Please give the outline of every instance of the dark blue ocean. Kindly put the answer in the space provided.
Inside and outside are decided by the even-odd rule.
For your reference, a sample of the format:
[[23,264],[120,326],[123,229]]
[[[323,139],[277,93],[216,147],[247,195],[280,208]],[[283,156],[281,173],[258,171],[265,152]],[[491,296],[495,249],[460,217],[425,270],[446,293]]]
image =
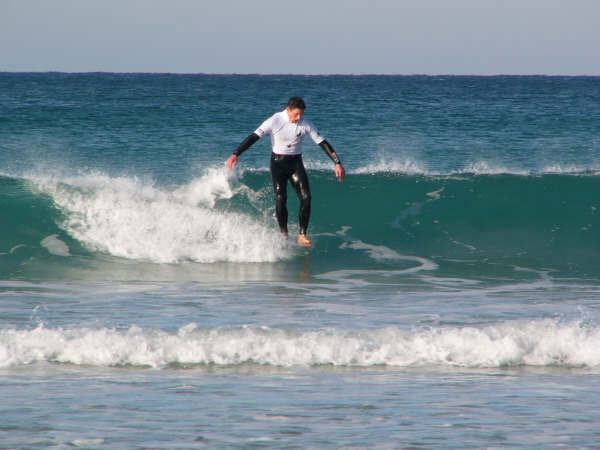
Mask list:
[[[591,448],[600,446],[600,77],[320,76],[0,73],[0,448],[515,448]],[[312,189],[311,250],[279,235],[269,172],[270,142],[266,137],[243,154],[234,172],[224,162],[241,141],[296,94],[306,99],[306,114],[339,153],[348,175],[342,183],[335,180],[332,161],[309,139],[304,142],[304,158]],[[298,201],[289,189],[290,235],[296,234]]]

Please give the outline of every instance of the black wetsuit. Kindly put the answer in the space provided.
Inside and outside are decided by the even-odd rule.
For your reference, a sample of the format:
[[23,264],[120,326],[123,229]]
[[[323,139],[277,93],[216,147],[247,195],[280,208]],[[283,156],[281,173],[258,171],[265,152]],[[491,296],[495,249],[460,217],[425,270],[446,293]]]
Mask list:
[[276,203],[276,214],[280,230],[284,233],[288,232],[287,228],[288,212],[286,204],[287,202],[287,185],[288,179],[297,194],[300,202],[299,215],[299,234],[306,234],[309,222],[311,207],[311,196],[308,178],[303,163],[301,155],[279,155],[272,152],[270,167],[272,180],[275,193]]

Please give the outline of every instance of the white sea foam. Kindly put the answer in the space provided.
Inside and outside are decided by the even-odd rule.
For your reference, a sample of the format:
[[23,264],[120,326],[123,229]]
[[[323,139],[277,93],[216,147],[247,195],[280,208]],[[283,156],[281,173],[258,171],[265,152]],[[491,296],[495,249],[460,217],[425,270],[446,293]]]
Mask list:
[[72,441],[71,444],[76,447],[88,447],[100,445],[104,443],[104,439],[100,438],[95,438],[97,439],[77,439]]
[[18,244],[10,249],[9,254],[14,254],[18,249],[26,247],[26,245],[24,244]]
[[439,200],[441,197],[441,193],[444,191],[445,187],[443,187],[437,190],[425,194],[429,197],[434,200]]
[[[68,233],[92,250],[104,252],[115,256],[161,263],[172,263],[187,260],[202,262],[228,261],[235,262],[270,262],[290,257],[293,249],[275,230],[274,224],[266,224],[248,214],[215,210],[214,205],[220,199],[228,199],[239,193],[250,190],[244,186],[235,186],[231,173],[222,168],[206,171],[203,176],[175,189],[160,188],[134,178],[112,177],[102,174],[90,174],[74,177],[53,178],[45,177],[32,177],[32,181],[37,188],[51,196],[57,207],[66,215],[62,226]],[[51,251],[64,253],[65,248],[59,246],[60,242],[55,238],[42,243]]]
[[410,158],[400,159],[402,158],[389,158],[381,156],[376,160],[358,168],[351,171],[354,174],[395,173],[409,175],[436,175],[436,173],[426,169],[424,166],[415,160]]
[[[600,168],[595,166],[587,167],[570,164],[549,164],[537,169],[531,168],[512,168],[506,165],[482,160],[467,163],[462,167],[445,170],[437,170],[410,157],[403,158],[379,156],[364,164],[357,167],[346,165],[347,174],[354,175],[398,174],[412,176],[448,177],[464,175],[473,175],[478,176],[497,175],[533,176],[558,174],[573,175],[589,175],[596,176],[600,174]],[[304,164],[308,171],[333,171],[332,163],[327,160],[305,160]],[[269,172],[269,167],[263,167],[245,168],[244,171],[257,172]]]
[[528,175],[531,173],[527,170],[520,170],[510,169],[500,164],[494,164],[484,161],[478,161],[468,164],[463,168],[453,172],[453,174],[463,174],[486,175],[499,175],[503,174],[520,175]]
[[339,248],[349,248],[366,252],[369,257],[375,260],[399,260],[410,261],[418,264],[414,267],[393,272],[397,273],[401,272],[404,273],[413,272],[423,270],[435,270],[438,266],[433,262],[425,258],[408,255],[403,255],[388,247],[370,244],[364,242],[359,240],[354,240],[347,243],[343,243]]
[[555,320],[546,319],[528,322],[520,321],[506,322],[479,328],[473,327],[408,330],[392,327],[374,330],[351,330],[333,329],[305,331],[258,327],[201,329],[194,324],[187,325],[176,333],[133,327],[125,331],[103,328],[49,329],[42,326],[32,330],[0,330],[0,367],[20,366],[40,362],[49,362],[99,366],[136,366],[162,368],[173,364],[186,365],[235,365],[249,363],[279,366],[303,366],[324,365],[347,366],[396,366],[405,367],[429,365],[469,367],[551,366],[566,367],[600,367],[600,328],[584,326],[577,322],[561,323]]
[[585,167],[573,164],[549,164],[538,169],[521,168],[509,166],[502,163],[483,160],[472,161],[459,168],[446,170],[437,170],[410,157],[401,158],[397,156],[390,157],[381,155],[363,165],[347,171],[351,174],[368,174],[389,173],[407,175],[420,175],[438,177],[461,175],[474,175],[478,176],[489,175],[510,175],[523,176],[553,174],[568,174],[572,175],[583,174],[598,175],[599,167]]
[[385,276],[419,272],[422,270],[435,270],[438,266],[432,261],[425,258],[409,255],[404,255],[386,246],[367,243],[361,240],[350,237],[347,233],[353,228],[349,226],[341,226],[343,227],[334,234],[324,233],[320,235],[327,236],[325,235],[340,237],[344,240],[340,246],[341,249],[350,249],[364,252],[372,259],[378,261],[407,261],[415,263],[408,268],[378,271],[370,270],[342,270],[327,272],[317,276],[326,279],[345,280],[358,274],[377,274]]
[[578,165],[572,164],[549,164],[541,169],[540,173],[549,174],[563,174],[567,175],[578,174],[583,174],[598,175],[598,167],[583,167]]
[[68,246],[64,241],[60,240],[56,234],[54,234],[44,238],[41,242],[41,245],[47,249],[49,253],[54,255],[68,257],[66,256],[71,256],[70,250]]

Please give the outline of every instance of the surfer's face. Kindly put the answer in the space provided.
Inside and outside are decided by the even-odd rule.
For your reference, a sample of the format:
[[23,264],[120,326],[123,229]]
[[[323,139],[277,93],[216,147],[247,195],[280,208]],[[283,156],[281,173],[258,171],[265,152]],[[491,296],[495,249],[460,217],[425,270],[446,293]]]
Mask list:
[[301,119],[304,112],[304,110],[299,108],[297,108],[291,109],[290,107],[286,107],[286,109],[290,122],[295,123],[296,123]]

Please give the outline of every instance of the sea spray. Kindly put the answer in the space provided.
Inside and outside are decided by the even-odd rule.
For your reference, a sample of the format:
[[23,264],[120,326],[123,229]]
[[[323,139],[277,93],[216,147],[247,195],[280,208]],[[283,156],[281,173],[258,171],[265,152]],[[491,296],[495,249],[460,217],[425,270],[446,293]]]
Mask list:
[[40,191],[51,196],[55,204],[65,215],[61,225],[66,232],[92,250],[107,253],[114,256],[160,263],[175,263],[188,260],[205,263],[222,261],[237,262],[271,262],[291,257],[291,249],[287,242],[276,232],[272,224],[267,225],[255,217],[239,212],[215,209],[215,202],[221,198],[231,198],[245,187],[232,188],[224,169],[220,171],[213,170],[185,185],[172,189],[145,183],[136,178],[114,177],[98,173],[60,179],[37,177],[32,181]]

